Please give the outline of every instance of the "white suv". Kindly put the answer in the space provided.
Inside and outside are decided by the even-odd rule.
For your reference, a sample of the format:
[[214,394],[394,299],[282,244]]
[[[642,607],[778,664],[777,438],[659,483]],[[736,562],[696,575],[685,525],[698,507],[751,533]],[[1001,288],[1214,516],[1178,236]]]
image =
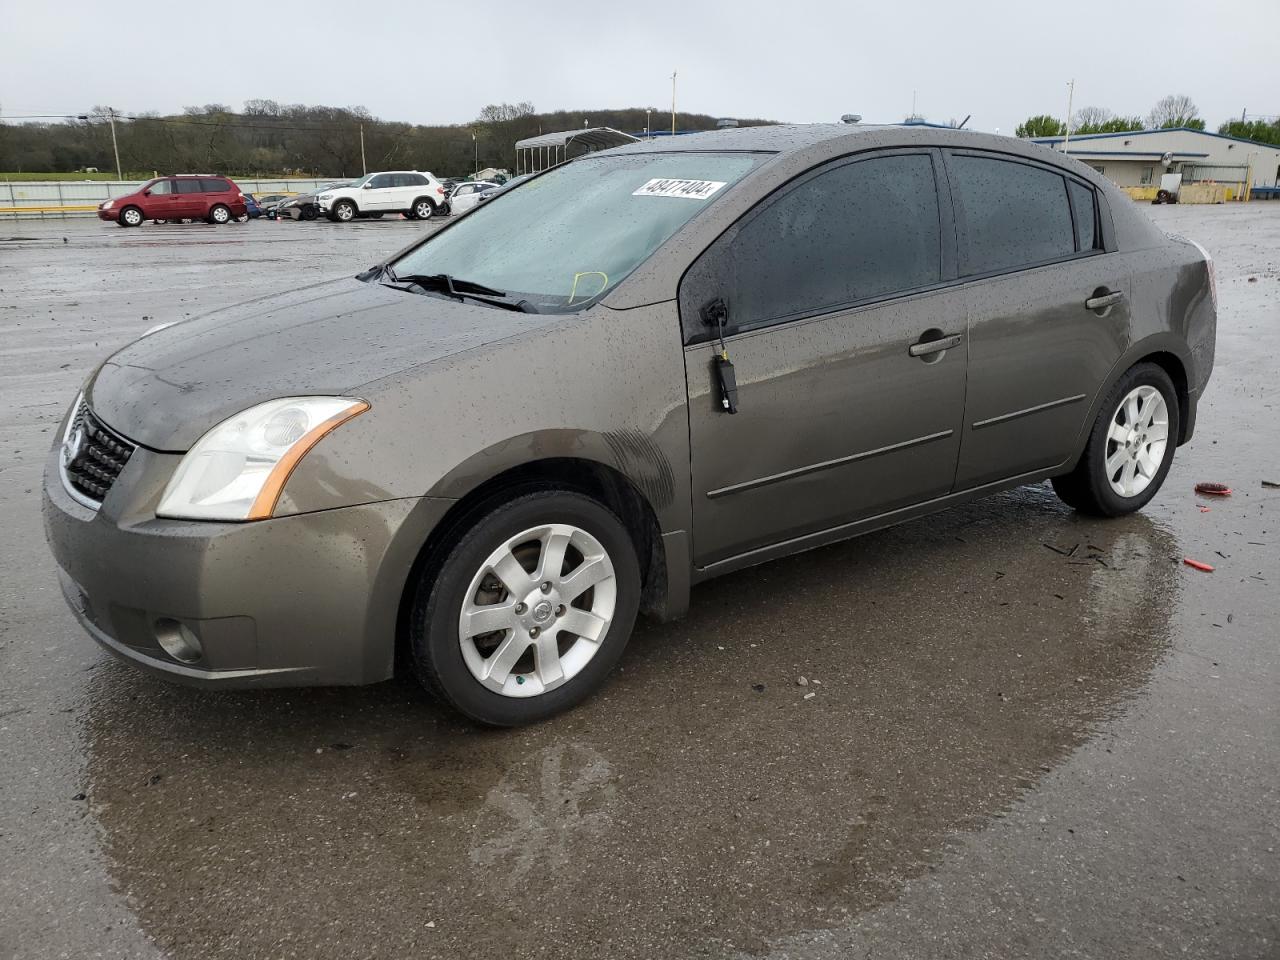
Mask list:
[[368,174],[347,186],[321,193],[317,198],[319,208],[331,221],[348,222],[359,216],[376,216],[386,213],[403,213],[412,219],[428,220],[435,215],[446,196],[445,188],[432,174],[413,171],[397,171]]

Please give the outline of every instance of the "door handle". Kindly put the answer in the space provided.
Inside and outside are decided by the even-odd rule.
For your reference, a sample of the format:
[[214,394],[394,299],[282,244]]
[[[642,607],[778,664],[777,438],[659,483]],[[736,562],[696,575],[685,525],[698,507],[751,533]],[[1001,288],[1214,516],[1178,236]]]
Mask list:
[[1085,308],[1089,310],[1103,310],[1121,302],[1124,298],[1123,292],[1118,291],[1097,296],[1093,296],[1085,301]]
[[960,333],[925,342],[914,344],[909,347],[909,356],[917,358],[927,356],[959,345],[964,337]]

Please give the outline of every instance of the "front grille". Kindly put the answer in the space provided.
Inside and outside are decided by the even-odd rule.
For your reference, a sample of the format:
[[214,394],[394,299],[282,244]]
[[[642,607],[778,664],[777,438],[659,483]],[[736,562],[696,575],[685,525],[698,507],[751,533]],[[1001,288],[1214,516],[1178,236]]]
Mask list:
[[93,506],[100,505],[136,448],[132,443],[112,431],[95,416],[85,402],[81,400],[68,427],[61,452],[62,475],[67,488],[80,499],[90,501]]

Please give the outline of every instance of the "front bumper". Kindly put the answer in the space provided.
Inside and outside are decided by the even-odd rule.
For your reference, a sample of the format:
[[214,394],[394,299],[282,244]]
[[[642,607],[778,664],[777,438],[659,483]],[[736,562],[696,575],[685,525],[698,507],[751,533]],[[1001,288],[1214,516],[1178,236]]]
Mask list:
[[104,221],[113,222],[118,218],[119,211],[113,208],[111,209],[105,209],[99,208],[97,214],[100,219]]
[[[362,684],[384,680],[392,674],[400,602],[421,546],[453,501],[424,498],[399,499],[248,523],[218,523],[157,519],[153,508],[179,457],[138,448],[97,512],[74,501],[61,484],[55,450],[46,465],[43,509],[46,532],[68,604],[89,634],[112,653],[139,666],[181,682],[220,687]],[[159,640],[163,629],[179,623],[199,639],[199,657],[180,660],[166,652]]]

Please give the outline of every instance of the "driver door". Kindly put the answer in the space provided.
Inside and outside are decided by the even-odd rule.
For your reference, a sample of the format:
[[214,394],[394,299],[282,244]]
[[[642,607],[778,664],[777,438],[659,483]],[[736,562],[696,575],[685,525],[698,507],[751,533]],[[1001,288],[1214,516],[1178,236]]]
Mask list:
[[379,212],[397,209],[396,202],[396,189],[394,185],[394,174],[377,174],[369,182],[361,191],[357,202],[362,212]]
[[[689,269],[680,289],[680,317],[685,334],[693,488],[693,539],[696,565],[703,568],[950,493],[957,468],[966,383],[966,302],[954,285],[954,233],[939,153],[923,148],[842,159],[804,175],[767,199],[731,228]],[[733,365],[737,387],[737,413],[724,408],[716,362],[723,348]],[[721,300],[726,313],[723,342],[702,318],[707,306]]]

